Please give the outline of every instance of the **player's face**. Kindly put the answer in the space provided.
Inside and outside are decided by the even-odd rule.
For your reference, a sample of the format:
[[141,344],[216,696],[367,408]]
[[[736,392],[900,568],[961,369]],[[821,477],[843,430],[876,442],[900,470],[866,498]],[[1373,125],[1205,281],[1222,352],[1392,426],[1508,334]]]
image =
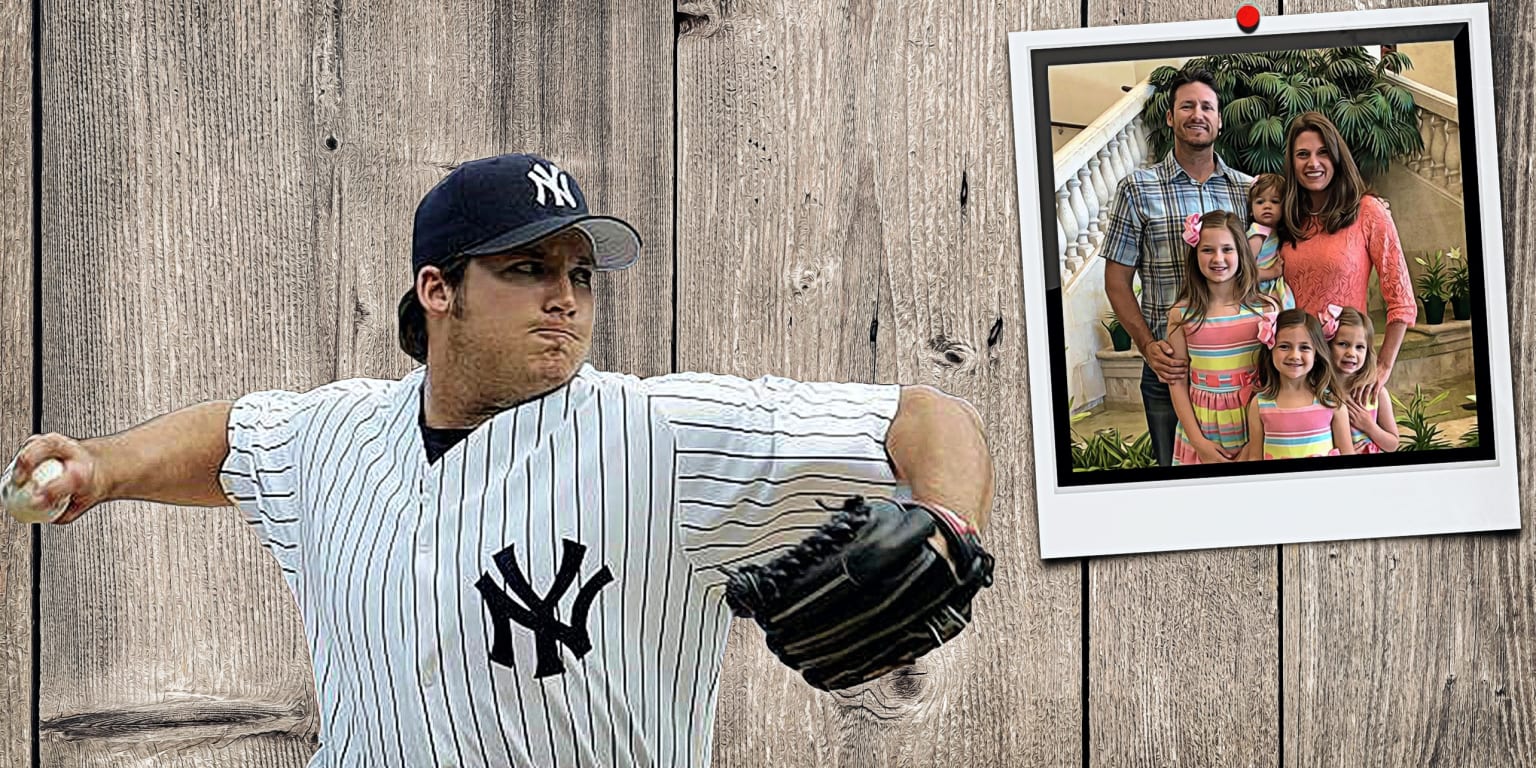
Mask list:
[[594,271],[590,242],[579,231],[569,230],[516,251],[471,259],[459,288],[460,311],[449,337],[457,359],[465,364],[462,375],[483,379],[494,389],[520,390],[527,387],[534,394],[565,383],[586,358],[590,347],[594,308],[592,285]]
[[1252,202],[1252,213],[1253,221],[1267,227],[1274,227],[1278,222],[1282,203],[1280,194],[1277,189],[1271,188],[1257,194]]
[[1195,82],[1183,85],[1174,93],[1173,100],[1167,119],[1177,143],[1193,149],[1204,149],[1213,145],[1221,126],[1217,92],[1203,83]]
[[1276,342],[1272,352],[1274,366],[1282,376],[1288,379],[1299,379],[1304,377],[1311,371],[1317,352],[1313,347],[1311,337],[1305,326],[1296,325],[1281,329],[1276,336]]
[[1347,376],[1353,375],[1362,369],[1367,356],[1368,346],[1365,329],[1360,326],[1345,326],[1341,325],[1336,332],[1331,344],[1332,357],[1336,370]]

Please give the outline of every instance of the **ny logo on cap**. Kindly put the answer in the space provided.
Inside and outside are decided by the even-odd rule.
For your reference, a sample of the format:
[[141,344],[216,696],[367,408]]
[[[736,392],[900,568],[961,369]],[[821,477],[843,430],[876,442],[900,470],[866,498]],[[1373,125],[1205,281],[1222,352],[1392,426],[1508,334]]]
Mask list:
[[562,205],[574,208],[577,207],[576,201],[569,188],[568,176],[551,163],[547,165],[534,164],[527,175],[530,180],[534,182],[537,194],[536,200],[539,205],[546,205],[546,189],[553,198],[553,205]]
[[564,538],[559,567],[548,592],[542,597],[537,594],[518,565],[513,547],[509,546],[494,555],[493,560],[515,596],[526,605],[521,605],[497,586],[488,573],[482,573],[475,586],[481,594],[491,617],[493,629],[493,644],[489,655],[491,660],[511,668],[514,663],[511,626],[514,622],[533,631],[536,654],[535,678],[565,673],[565,667],[555,644],[564,644],[578,659],[592,649],[587,626],[588,613],[598,592],[614,579],[606,564],[582,584],[572,606],[570,623],[561,622],[557,616],[560,600],[577,579],[586,549],[583,544]]

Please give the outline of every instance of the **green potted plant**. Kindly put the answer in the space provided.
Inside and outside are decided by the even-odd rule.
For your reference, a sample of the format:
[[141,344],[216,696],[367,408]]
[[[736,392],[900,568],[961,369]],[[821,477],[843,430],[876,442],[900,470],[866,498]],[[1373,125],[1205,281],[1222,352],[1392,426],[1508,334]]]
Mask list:
[[1438,324],[1443,322],[1446,302],[1451,296],[1451,276],[1449,267],[1444,258],[1444,251],[1438,251],[1428,259],[1420,256],[1414,257],[1415,262],[1424,268],[1414,283],[1419,298],[1424,302],[1427,324]]
[[1106,313],[1101,324],[1108,331],[1114,351],[1128,351],[1132,345],[1132,340],[1129,333],[1118,320],[1114,312],[1110,311]]
[[1396,421],[1399,426],[1407,429],[1412,434],[1404,437],[1399,446],[1398,451],[1420,451],[1446,449],[1452,447],[1441,433],[1435,419],[1448,414],[1447,410],[1429,412],[1430,408],[1440,403],[1449,395],[1448,390],[1426,400],[1421,386],[1415,384],[1413,397],[1406,402],[1389,391],[1397,416]]
[[1470,320],[1472,316],[1472,309],[1469,268],[1466,260],[1460,253],[1459,248],[1452,248],[1446,255],[1453,263],[1450,269],[1450,297],[1453,309],[1453,315],[1456,320]]
[[[1215,55],[1194,58],[1183,66],[1210,71],[1216,84],[1224,127],[1217,138],[1216,151],[1227,163],[1250,174],[1283,172],[1286,128],[1295,116],[1310,109],[1322,112],[1338,127],[1362,173],[1371,178],[1385,172],[1396,158],[1423,151],[1413,94],[1387,77],[1413,67],[1410,58],[1394,50],[1375,60],[1362,46],[1327,49]],[[1142,120],[1149,128],[1154,157],[1163,157],[1172,146],[1171,130],[1164,121],[1173,95],[1164,87],[1180,70],[1165,66],[1153,71],[1148,80],[1158,89],[1143,107]]]

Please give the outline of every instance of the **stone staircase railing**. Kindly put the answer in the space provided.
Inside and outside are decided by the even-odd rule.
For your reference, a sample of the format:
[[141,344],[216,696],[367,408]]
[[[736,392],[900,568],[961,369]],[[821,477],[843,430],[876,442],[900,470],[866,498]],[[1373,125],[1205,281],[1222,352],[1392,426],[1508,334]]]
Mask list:
[[1455,97],[1412,80],[1389,74],[1391,81],[1412,93],[1419,116],[1419,129],[1425,147],[1423,152],[1405,161],[1403,165],[1438,189],[1459,202],[1462,196],[1462,184],[1458,104]]
[[1140,118],[1142,106],[1152,93],[1152,86],[1144,81],[1133,88],[1054,154],[1058,251],[1063,285],[1069,284],[1098,251],[1104,236],[1104,218],[1119,181],[1136,168],[1148,164],[1150,149],[1147,130]]

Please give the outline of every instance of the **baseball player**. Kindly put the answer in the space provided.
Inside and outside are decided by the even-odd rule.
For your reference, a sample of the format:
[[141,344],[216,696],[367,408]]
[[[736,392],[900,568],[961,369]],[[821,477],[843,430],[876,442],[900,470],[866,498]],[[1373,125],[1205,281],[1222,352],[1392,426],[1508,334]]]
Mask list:
[[[990,580],[991,562],[976,537],[992,503],[991,461],[973,408],[932,388],[740,378],[690,373],[642,379],[588,366],[596,275],[635,264],[642,243],[631,225],[590,212],[574,177],[537,155],[504,155],[462,164],[426,194],[415,213],[412,255],[415,282],[399,305],[401,346],[422,365],[400,380],[346,379],[305,392],[265,391],[176,411],[117,435],[79,441],[55,434],[30,437],[15,459],[13,483],[43,509],[64,502],[60,524],[115,498],[204,506],[234,505],[278,564],[301,609],[320,709],[320,746],[311,766],[706,766],[709,761],[719,674],[731,611],[758,618],[775,653],[821,688],[861,683],[944,642],[968,622],[970,597]],[[62,462],[62,475],[29,487],[32,471],[49,458]]]

